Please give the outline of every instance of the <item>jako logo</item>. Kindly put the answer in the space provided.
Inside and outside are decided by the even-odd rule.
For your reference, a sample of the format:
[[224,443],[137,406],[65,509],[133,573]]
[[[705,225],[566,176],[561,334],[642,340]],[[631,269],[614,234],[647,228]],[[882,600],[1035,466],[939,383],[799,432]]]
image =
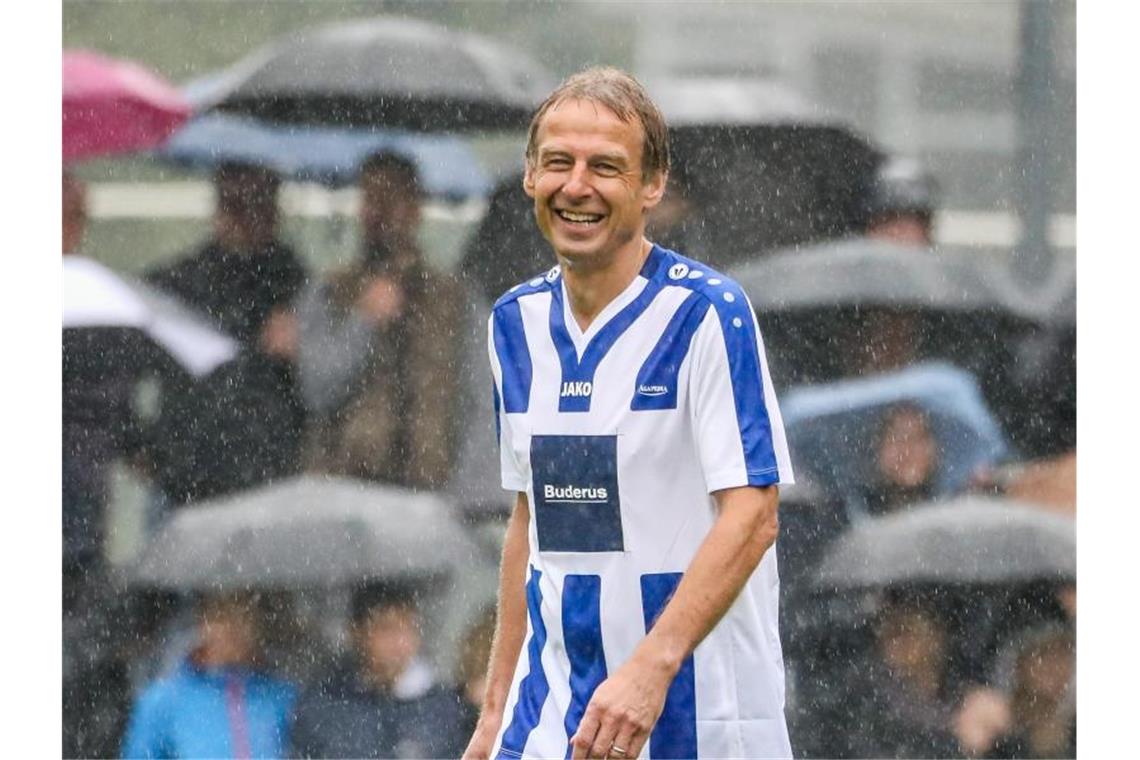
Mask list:
[[661,396],[668,393],[668,388],[663,385],[645,385],[643,384],[638,386],[637,393],[646,396]]
[[586,397],[591,395],[592,391],[592,383],[588,381],[567,381],[562,384],[561,397]]
[[543,494],[545,499],[549,501],[604,501],[609,499],[607,487],[592,487],[584,488],[573,486],[566,486],[560,487],[545,483]]

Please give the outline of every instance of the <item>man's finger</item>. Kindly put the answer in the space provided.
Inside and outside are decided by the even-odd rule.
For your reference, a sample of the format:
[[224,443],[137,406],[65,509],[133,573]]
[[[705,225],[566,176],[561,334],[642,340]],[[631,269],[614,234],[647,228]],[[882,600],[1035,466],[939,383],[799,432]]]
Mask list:
[[612,717],[608,717],[603,720],[591,746],[591,749],[588,757],[593,758],[606,758],[621,725],[618,719]]
[[634,744],[636,730],[633,724],[625,723],[618,732],[610,744],[612,748],[609,757],[613,760],[633,760],[639,755],[641,742],[635,749]]
[[[617,743],[620,747],[627,749],[627,754],[624,759],[632,760],[639,756],[643,747],[650,735],[650,731],[634,729],[628,740],[623,736]],[[624,741],[628,741],[628,745],[622,742]]]
[[572,752],[571,757],[575,760],[583,760],[587,757],[599,727],[599,721],[595,712],[588,707],[574,735],[571,739]]

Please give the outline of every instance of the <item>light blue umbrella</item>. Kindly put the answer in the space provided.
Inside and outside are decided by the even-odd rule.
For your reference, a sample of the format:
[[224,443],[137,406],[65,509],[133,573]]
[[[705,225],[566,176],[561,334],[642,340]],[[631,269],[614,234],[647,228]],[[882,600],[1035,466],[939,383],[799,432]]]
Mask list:
[[271,168],[287,179],[317,182],[335,187],[354,183],[362,160],[374,152],[389,150],[411,159],[418,167],[423,188],[430,195],[454,200],[487,195],[491,182],[466,141],[456,136],[378,129],[358,129],[270,125],[250,118],[209,114],[194,118],[154,154],[161,159],[196,169],[208,170],[226,162],[253,163]]
[[938,448],[939,462],[934,481],[934,497],[961,491],[980,468],[997,463],[1011,453],[999,425],[986,404],[975,378],[968,372],[945,362],[922,362],[899,371],[817,385],[800,386],[787,391],[779,402],[795,467],[821,488],[843,498],[853,516],[866,511],[856,486],[867,481],[875,440],[885,412],[896,404],[909,403],[925,411]]

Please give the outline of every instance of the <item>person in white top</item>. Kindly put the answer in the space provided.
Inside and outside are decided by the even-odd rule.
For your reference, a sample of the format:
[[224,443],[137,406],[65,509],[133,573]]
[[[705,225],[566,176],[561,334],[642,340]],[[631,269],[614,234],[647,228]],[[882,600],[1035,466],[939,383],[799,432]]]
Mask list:
[[639,83],[621,70],[595,67],[568,78],[538,109],[530,127],[524,182],[540,229],[555,251],[556,267],[508,291],[494,306],[488,330],[504,488],[518,492],[502,555],[498,618],[482,711],[465,758],[566,757],[791,757],[784,713],[783,667],[777,622],[778,580],[775,561],[778,485],[793,482],[784,433],[755,316],[744,292],[728,277],[645,239],[645,212],[661,200],[669,171],[668,141],[664,120]]

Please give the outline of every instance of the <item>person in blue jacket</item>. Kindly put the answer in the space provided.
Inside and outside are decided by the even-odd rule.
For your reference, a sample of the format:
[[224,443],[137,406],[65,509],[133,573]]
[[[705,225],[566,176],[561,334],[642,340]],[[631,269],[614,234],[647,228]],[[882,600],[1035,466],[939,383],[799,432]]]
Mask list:
[[297,693],[294,685],[259,672],[256,668],[259,647],[257,596],[248,592],[204,596],[198,603],[198,641],[193,651],[170,673],[156,680],[144,689],[134,704],[122,748],[123,758],[260,758],[281,757],[288,746],[289,716]]

